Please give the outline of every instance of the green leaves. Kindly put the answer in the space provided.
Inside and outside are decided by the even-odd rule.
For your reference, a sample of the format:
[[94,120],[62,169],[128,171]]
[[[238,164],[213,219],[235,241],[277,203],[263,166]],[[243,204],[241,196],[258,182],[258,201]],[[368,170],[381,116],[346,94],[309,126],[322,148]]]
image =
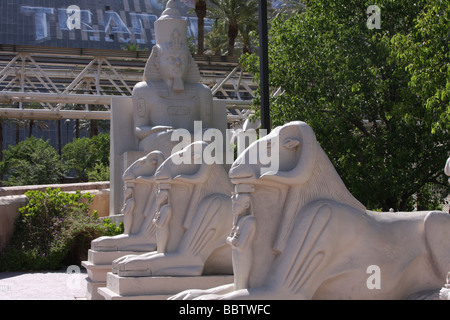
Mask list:
[[[450,105],[450,73],[449,69],[450,61],[449,53],[450,27],[450,3],[447,1],[429,1],[422,12],[418,15],[413,31],[405,35],[397,35],[392,39],[393,49],[393,53],[410,76],[408,86],[412,93],[421,99],[426,110],[420,115],[422,119],[431,124],[431,130],[433,134],[443,130],[448,130],[450,126],[448,119],[448,109]],[[414,113],[414,110],[408,110],[408,113]]]
[[[381,29],[369,29],[366,25],[367,17],[366,8],[374,3],[370,1],[342,0],[331,1],[321,0],[308,1],[306,12],[287,19],[278,18],[272,21],[269,38],[270,85],[277,89],[281,87],[283,94],[271,100],[271,118],[273,126],[281,125],[289,121],[300,120],[307,122],[314,130],[320,143],[328,155],[351,192],[369,208],[395,209],[400,210],[412,209],[417,195],[421,194],[420,207],[428,202],[433,209],[437,200],[450,189],[443,170],[450,148],[450,138],[448,134],[449,104],[448,38],[449,4],[443,1],[405,1],[381,0],[376,3],[381,8]],[[246,57],[243,63],[258,78],[257,57]]]
[[63,175],[63,166],[59,159],[59,155],[49,143],[48,141],[31,137],[14,146],[10,146],[9,150],[4,150],[4,159],[0,166],[2,173],[8,176],[8,180],[2,182],[7,186],[20,185],[46,184],[57,183]]
[[66,144],[62,150],[62,157],[65,163],[67,170],[69,171],[73,169],[76,171],[77,177],[84,181],[100,181],[96,179],[104,179],[109,180],[109,158],[110,138],[108,134],[102,134],[97,135],[92,138],[82,138],[74,139],[73,142]]
[[43,270],[51,270],[73,264],[79,265],[82,259],[85,259],[92,240],[103,235],[110,236],[123,233],[123,225],[117,226],[108,219],[100,220],[94,215],[90,216],[90,205],[94,196],[87,193],[83,194],[79,191],[72,193],[61,192],[60,188],[54,189],[48,188],[44,191],[28,191],[26,195],[29,201],[27,205],[19,209],[19,215],[15,223],[14,233],[6,247],[0,254],[0,271]]
[[73,142],[66,144],[62,151],[63,163],[54,148],[46,141],[33,137],[28,138],[14,146],[10,146],[8,150],[4,150],[4,159],[0,164],[0,171],[6,178],[3,184],[7,186],[24,185],[54,184],[59,182],[66,172],[75,170],[78,178],[82,181],[100,181],[109,180],[109,160],[110,138],[109,134],[100,133],[92,138],[84,138],[74,139]]

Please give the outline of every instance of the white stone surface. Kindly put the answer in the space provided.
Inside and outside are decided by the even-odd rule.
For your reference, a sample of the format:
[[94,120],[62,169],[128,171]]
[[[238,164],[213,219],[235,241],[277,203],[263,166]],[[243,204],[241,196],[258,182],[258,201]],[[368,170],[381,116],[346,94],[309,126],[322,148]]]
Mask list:
[[123,276],[199,275],[208,274],[232,274],[232,267],[231,248],[225,243],[232,221],[230,197],[233,187],[223,166],[219,164],[208,165],[203,162],[199,164],[176,164],[171,159],[182,154],[192,155],[192,160],[200,155],[208,145],[204,142],[195,142],[167,159],[157,170],[155,177],[161,192],[165,192],[166,196],[157,209],[158,229],[163,229],[157,236],[157,251],[119,258],[113,262],[113,272]]
[[0,250],[4,248],[7,243],[12,235],[14,231],[15,220],[19,215],[19,208],[27,204],[28,200],[25,195],[14,195],[10,196],[1,196],[0,199]]
[[92,249],[98,251],[121,251],[125,250],[141,252],[147,252],[156,250],[156,229],[153,223],[153,217],[155,213],[156,205],[155,201],[156,187],[156,183],[154,179],[154,175],[157,169],[164,161],[164,157],[160,151],[153,151],[145,156],[134,161],[125,171],[122,176],[125,185],[124,196],[124,202],[121,213],[123,214],[124,232],[123,234],[111,237],[101,237],[94,240],[91,245]]
[[176,293],[191,288],[204,289],[219,286],[228,283],[233,280],[233,276],[227,275],[192,276],[173,277],[175,276],[161,277],[121,277],[112,273],[108,273],[107,278],[107,286],[99,288],[99,293],[107,300],[127,300],[131,299],[136,300],[140,299],[151,300],[164,300]]
[[50,272],[8,272],[0,273],[0,300],[84,300],[86,295],[86,286],[85,284],[87,276],[85,272],[75,273],[69,273],[65,271],[52,271]]
[[[267,136],[252,144],[234,163],[229,174],[238,194],[240,189],[245,190],[251,197],[251,214],[255,220],[255,228],[242,229],[239,238],[248,238],[251,243],[245,254],[239,252],[239,245],[233,247],[234,285],[204,290],[185,291],[175,295],[173,299],[386,299],[406,299],[420,292],[439,292],[450,266],[450,214],[442,212],[429,212],[381,213],[368,211],[361,203],[350,194],[317,141],[311,128],[305,123],[296,121],[275,129]],[[268,147],[279,154],[279,170],[275,172],[263,171],[261,161],[256,164],[248,163],[249,154]],[[241,288],[244,281],[235,283],[241,273],[248,274],[247,287]],[[249,214],[244,214],[238,220],[249,219]],[[250,272],[247,262],[251,261]]]
[[126,255],[136,254],[139,252],[129,251],[97,251],[90,249],[88,252],[88,260],[81,262],[82,266],[86,269],[87,273],[86,282],[86,294],[85,298],[89,300],[103,300],[104,297],[98,293],[98,288],[106,286],[107,273],[112,271],[112,261],[116,259]]
[[[207,143],[190,144],[194,141],[203,140],[203,131],[209,128],[218,129],[225,137],[226,123],[225,102],[219,101],[213,102],[211,90],[199,83],[200,72],[187,47],[186,22],[179,13],[174,1],[168,1],[165,10],[155,24],[156,42],[145,68],[143,80],[134,87],[132,98],[113,98],[111,126],[112,133],[111,160],[111,213],[116,215],[120,204],[125,230],[124,234],[113,237],[103,237],[92,241],[92,250],[104,252],[130,250],[141,252],[119,257],[112,262],[112,272],[119,274],[107,278],[107,285],[97,291],[112,300],[125,296],[154,298],[165,296],[168,282],[184,283],[188,276],[201,276],[210,279],[209,275],[217,275],[221,280],[224,273],[228,282],[232,271],[231,249],[226,243],[226,238],[232,218],[230,214],[232,185],[222,164],[193,164],[173,165],[172,157],[181,153],[191,154],[191,146],[198,146],[202,152]],[[164,281],[152,278],[163,275],[170,276]],[[182,133],[181,141],[174,139],[175,133]],[[95,270],[103,265],[91,265],[90,269]],[[201,123],[200,131],[195,124]],[[133,282],[135,276],[141,277]]]

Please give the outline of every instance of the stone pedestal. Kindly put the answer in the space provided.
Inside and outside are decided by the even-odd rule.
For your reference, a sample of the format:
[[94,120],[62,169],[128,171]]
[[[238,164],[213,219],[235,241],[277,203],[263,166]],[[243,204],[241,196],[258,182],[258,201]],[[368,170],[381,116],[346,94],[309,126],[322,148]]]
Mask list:
[[197,276],[176,276],[146,277],[121,277],[111,272],[107,273],[107,286],[98,288],[98,293],[103,296],[106,300],[164,300],[182,291],[189,289],[207,289],[231,283],[235,280],[232,275],[219,275]]
[[142,254],[142,252],[126,251],[119,251],[103,252],[97,251],[90,249],[88,252],[88,261],[82,261],[82,266],[86,268],[88,276],[86,280],[87,282],[86,299],[93,300],[102,300],[104,299],[102,295],[98,294],[97,289],[100,287],[106,286],[107,274],[109,272],[111,272],[112,266],[112,261],[123,256],[128,255]]

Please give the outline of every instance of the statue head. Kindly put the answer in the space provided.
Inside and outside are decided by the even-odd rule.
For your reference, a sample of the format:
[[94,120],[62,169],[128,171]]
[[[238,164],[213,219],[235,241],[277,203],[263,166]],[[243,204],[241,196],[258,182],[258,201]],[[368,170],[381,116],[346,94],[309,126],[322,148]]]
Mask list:
[[232,208],[233,214],[238,215],[245,213],[250,207],[251,199],[249,194],[233,194],[232,197]]
[[175,1],[169,0],[164,11],[154,25],[155,31],[155,39],[156,43],[153,47],[144,72],[144,80],[149,81],[161,80],[170,81],[173,83],[172,87],[174,91],[184,91],[184,82],[199,82],[200,76],[197,65],[193,59],[187,45],[187,30],[188,22],[181,15],[176,6]]
[[178,79],[184,79],[189,65],[189,57],[188,53],[183,50],[173,50],[175,49],[163,50],[159,49],[157,54],[156,63],[160,74],[163,79],[171,79],[169,80]]
[[233,225],[232,232],[237,225],[239,221],[242,217],[252,213],[251,212],[252,203],[251,194],[254,190],[254,186],[247,184],[236,184],[235,187],[235,192],[233,192],[231,197],[232,203]]

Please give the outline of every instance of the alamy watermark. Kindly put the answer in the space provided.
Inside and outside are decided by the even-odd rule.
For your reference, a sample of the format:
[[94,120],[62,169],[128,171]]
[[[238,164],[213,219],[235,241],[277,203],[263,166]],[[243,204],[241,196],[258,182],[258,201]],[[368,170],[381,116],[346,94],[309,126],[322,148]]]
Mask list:
[[68,17],[66,21],[67,28],[70,30],[77,29],[81,29],[81,10],[79,6],[75,5],[72,5],[67,8],[66,12],[68,15]]
[[83,284],[85,284],[85,280],[84,282],[85,277],[82,273],[81,275],[81,270],[79,266],[75,265],[71,265],[66,269],[66,274],[68,274],[68,276],[66,280],[66,285],[68,289],[73,290],[79,290],[83,288]]
[[[209,145],[202,150],[200,145],[194,145],[193,155],[181,152],[171,158],[174,164],[200,164],[204,163],[209,165],[214,164],[233,164],[235,160],[234,157],[234,151],[229,142],[233,134],[232,130],[227,129],[224,137],[221,130],[213,128],[203,130],[202,125],[202,121],[194,121],[194,133],[192,134],[186,129],[177,129],[172,132],[171,140],[180,142],[172,149],[172,154],[179,152],[185,147],[195,141],[205,141]],[[259,141],[251,148],[247,149],[247,153],[244,161],[248,164],[259,164],[261,167],[261,175],[266,174],[277,174],[279,167],[279,137],[276,135],[263,139],[267,134],[267,129],[259,129]],[[237,155],[239,156],[250,145],[258,139],[258,133],[254,128],[246,131],[237,131]]]
[[8,285],[0,285],[0,293],[5,292],[9,292],[11,291],[11,287]]
[[371,265],[367,267],[366,272],[366,273],[371,275],[367,278],[366,283],[367,288],[371,290],[376,289],[381,289],[381,270],[379,266],[377,265]]
[[369,29],[381,29],[381,9],[376,5],[371,5],[367,8],[366,13],[369,15],[366,24]]

